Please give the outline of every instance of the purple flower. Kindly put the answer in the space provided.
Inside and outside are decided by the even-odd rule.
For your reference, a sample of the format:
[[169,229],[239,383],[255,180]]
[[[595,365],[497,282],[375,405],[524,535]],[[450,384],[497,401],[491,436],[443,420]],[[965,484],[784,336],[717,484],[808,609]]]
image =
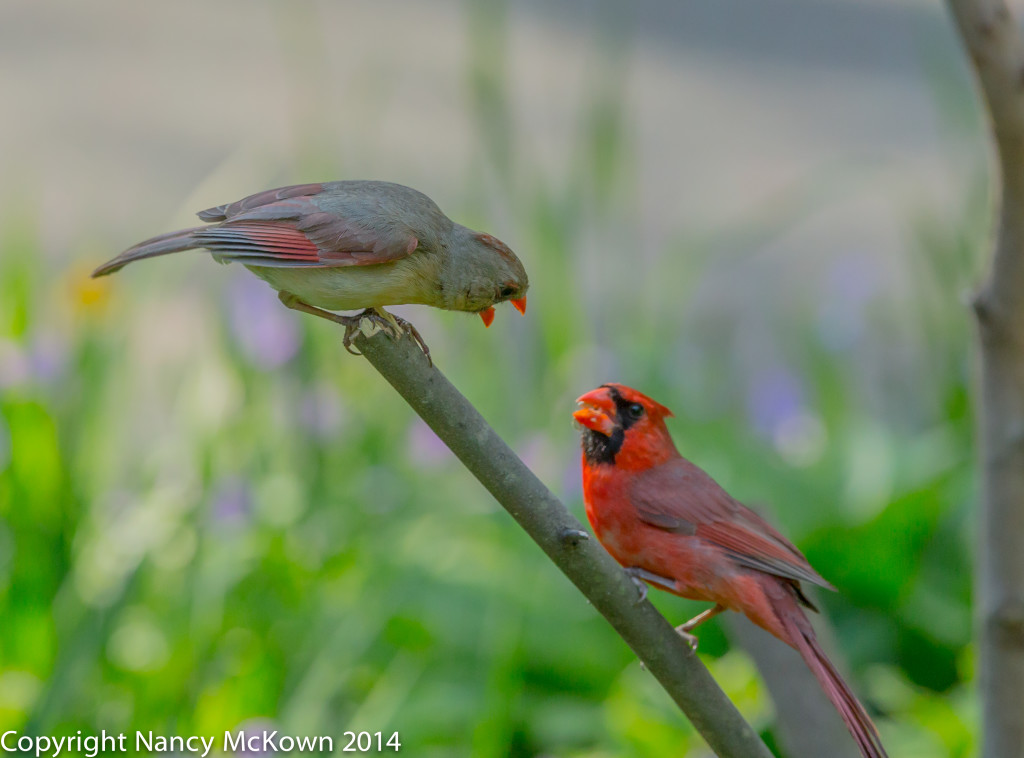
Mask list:
[[563,501],[575,501],[582,496],[582,480],[581,467],[578,458],[574,458],[571,462],[563,468],[561,486],[562,491],[560,494]]
[[551,458],[546,436],[540,433],[531,436],[523,443],[519,447],[518,454],[520,458],[526,465],[530,469],[536,471],[538,467],[550,461]]
[[748,386],[746,399],[747,411],[752,424],[758,432],[773,439],[776,433],[787,421],[801,413],[804,406],[804,391],[799,377],[784,367],[777,366],[752,373]]
[[337,391],[327,383],[309,388],[304,392],[299,410],[299,418],[301,425],[315,437],[321,439],[330,439],[337,436],[344,423],[346,412]]
[[229,285],[229,314],[231,329],[243,352],[253,364],[264,369],[272,369],[285,363],[295,356],[301,344],[301,333],[295,316],[283,307],[272,289],[268,285],[248,275],[236,277]]
[[878,269],[866,255],[851,255],[838,258],[828,270],[826,278],[826,297],[821,301],[818,320],[818,330],[825,345],[834,350],[842,350],[852,345],[862,334],[865,328],[865,309],[879,290],[880,282]]
[[828,272],[828,287],[833,296],[838,297],[848,302],[863,306],[871,300],[879,289],[879,271],[867,254],[847,254],[835,259]]
[[27,346],[15,341],[0,339],[0,389],[26,385],[32,382],[51,383],[60,378],[66,364],[67,345],[65,340],[53,332],[36,332],[29,338]]
[[242,749],[233,754],[238,758],[256,758],[275,754],[272,748],[263,749],[264,735],[270,735],[280,728],[268,719],[252,719],[239,725],[231,734],[233,741],[239,733],[243,733]]
[[421,419],[416,419],[409,427],[406,441],[408,457],[414,464],[422,468],[432,468],[440,466],[448,462],[454,456],[441,439]]
[[29,380],[32,372],[31,363],[27,354],[20,344],[9,340],[0,339],[0,390],[14,387],[26,384]]
[[49,383],[56,381],[63,375],[67,360],[67,343],[61,336],[54,332],[41,332],[34,335],[30,342],[28,352],[28,360],[33,379],[38,382]]
[[517,446],[517,453],[524,463],[543,481],[554,481],[560,477],[564,459],[560,451],[553,447],[551,441],[545,433],[535,433],[527,438]]
[[248,520],[252,509],[252,497],[248,486],[245,481],[238,477],[230,476],[224,478],[218,483],[213,500],[211,512],[214,521],[220,524],[229,526],[240,525]]

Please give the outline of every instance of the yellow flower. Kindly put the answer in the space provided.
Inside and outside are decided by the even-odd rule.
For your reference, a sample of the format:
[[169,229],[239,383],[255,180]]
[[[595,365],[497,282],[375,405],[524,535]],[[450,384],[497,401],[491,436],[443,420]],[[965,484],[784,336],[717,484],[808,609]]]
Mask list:
[[82,265],[77,265],[69,272],[68,285],[70,290],[72,306],[76,315],[89,314],[98,314],[104,311],[110,299],[111,282],[105,278],[91,278],[89,269]]

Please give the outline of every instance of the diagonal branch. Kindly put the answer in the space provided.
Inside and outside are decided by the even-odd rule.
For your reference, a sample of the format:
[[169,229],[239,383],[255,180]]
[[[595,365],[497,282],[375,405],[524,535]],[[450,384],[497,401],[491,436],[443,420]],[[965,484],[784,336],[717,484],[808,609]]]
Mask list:
[[580,523],[511,450],[462,394],[434,367],[429,366],[420,349],[409,339],[392,340],[379,332],[370,338],[360,332],[353,343],[524,529],[624,639],[687,716],[718,756],[725,758],[771,758],[771,754],[674,629],[648,601],[638,602],[637,588],[607,552],[593,540],[587,539]]
[[998,220],[990,275],[974,299],[980,339],[981,379],[979,430],[981,449],[981,491],[976,602],[979,633],[980,680],[985,758],[1024,758],[1024,592],[1024,41],[1004,0],[946,0],[975,71],[990,118],[991,135],[996,151]]

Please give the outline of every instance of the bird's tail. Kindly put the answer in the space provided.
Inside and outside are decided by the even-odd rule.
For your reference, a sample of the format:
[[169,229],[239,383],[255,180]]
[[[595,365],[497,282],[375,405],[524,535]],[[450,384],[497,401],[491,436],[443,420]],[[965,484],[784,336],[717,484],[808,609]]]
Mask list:
[[126,250],[108,262],[100,266],[92,273],[93,278],[103,276],[116,272],[129,263],[134,261],[163,255],[204,246],[199,241],[195,239],[194,234],[200,228],[192,228],[169,233],[154,237],[144,241]]
[[839,713],[865,758],[887,758],[887,754],[882,744],[876,728],[863,706],[840,675],[819,644],[809,623],[801,612],[802,623],[798,623],[792,615],[784,614],[783,622],[791,636],[792,643],[811,670],[827,696]]

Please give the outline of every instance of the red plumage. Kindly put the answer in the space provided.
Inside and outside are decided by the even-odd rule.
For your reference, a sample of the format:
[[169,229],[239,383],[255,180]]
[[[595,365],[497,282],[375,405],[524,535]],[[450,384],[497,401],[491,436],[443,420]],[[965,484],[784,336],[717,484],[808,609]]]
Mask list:
[[672,412],[644,395],[624,385],[608,384],[582,396],[574,417],[583,427],[583,491],[587,516],[599,540],[620,564],[653,584],[685,598],[714,602],[716,607],[679,628],[684,632],[723,609],[737,610],[799,652],[838,711],[866,758],[884,758],[886,753],[870,717],[824,653],[801,606],[813,608],[799,587],[804,580],[833,590],[789,541],[757,514],[731,497],[704,471],[678,454],[664,421]]

